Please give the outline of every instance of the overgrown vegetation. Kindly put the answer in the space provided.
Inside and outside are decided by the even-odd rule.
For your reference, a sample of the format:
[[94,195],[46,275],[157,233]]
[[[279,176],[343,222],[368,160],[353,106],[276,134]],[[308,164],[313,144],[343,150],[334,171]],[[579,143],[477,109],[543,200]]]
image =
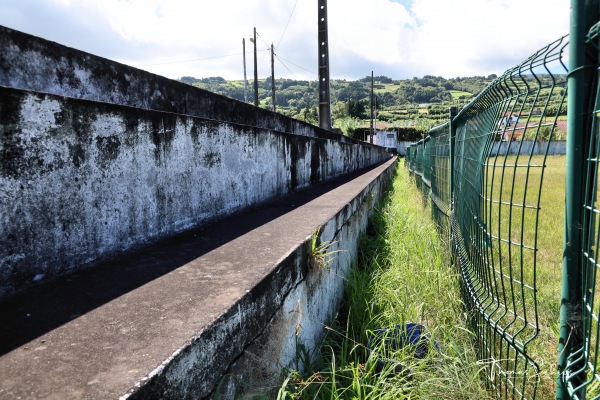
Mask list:
[[[308,354],[300,344],[298,362],[294,369],[287,371],[286,378],[278,393],[278,399],[487,399],[488,395],[480,379],[481,366],[476,362],[471,333],[466,329],[465,312],[460,297],[457,274],[449,264],[448,252],[442,245],[432,221],[426,215],[430,212],[423,204],[421,195],[411,183],[407,171],[400,167],[385,198],[377,208],[361,241],[358,265],[347,279],[347,296],[336,320],[328,327],[324,345],[313,354]],[[428,349],[421,356],[414,345],[394,350],[380,342],[369,347],[369,339],[373,339],[372,332],[379,328],[400,325],[413,321],[427,327],[430,336]]]

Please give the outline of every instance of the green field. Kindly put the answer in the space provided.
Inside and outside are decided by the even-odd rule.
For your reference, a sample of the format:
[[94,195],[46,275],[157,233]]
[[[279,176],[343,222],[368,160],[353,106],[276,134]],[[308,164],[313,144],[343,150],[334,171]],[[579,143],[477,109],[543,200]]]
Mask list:
[[564,229],[564,209],[566,166],[566,156],[553,156],[548,157],[541,200],[540,220],[538,230],[538,246],[539,250],[537,258],[538,308],[540,319],[541,332],[532,349],[539,356],[542,369],[540,389],[542,393],[554,394],[557,369],[557,358],[559,323],[559,312],[561,288],[563,243]]
[[465,96],[465,98],[469,99],[473,97],[473,94],[469,92],[462,91],[456,90],[449,90],[449,92],[452,96],[453,100],[457,100],[460,99],[461,96]]
[[[534,287],[536,291],[518,290],[507,294],[507,298],[514,298],[519,312],[523,315],[527,314],[530,321],[534,321],[535,310],[534,296],[537,301],[537,313],[540,330],[539,335],[528,344],[528,354],[540,365],[540,383],[538,387],[538,399],[554,398],[557,365],[558,334],[563,240],[566,156],[550,156],[546,158],[541,193],[538,192],[544,160],[543,156],[521,157],[508,157],[490,158],[488,164],[487,197],[495,200],[495,204],[489,203],[488,229],[495,237],[510,238],[510,244],[506,241],[495,240],[492,246],[496,261],[496,270],[501,262],[505,271],[510,270],[514,279],[497,279],[497,284],[504,283],[503,287],[508,288],[510,283],[523,282]],[[539,221],[535,217],[535,210],[539,201]],[[512,329],[516,330],[519,324],[514,324]],[[535,273],[533,268],[534,262],[536,266]]]

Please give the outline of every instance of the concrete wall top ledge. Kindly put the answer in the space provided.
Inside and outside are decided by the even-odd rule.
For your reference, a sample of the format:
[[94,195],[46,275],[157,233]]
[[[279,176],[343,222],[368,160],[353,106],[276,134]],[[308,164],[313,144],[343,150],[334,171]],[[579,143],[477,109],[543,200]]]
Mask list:
[[0,86],[50,93],[64,96],[182,114],[275,130],[306,136],[315,137],[354,143],[359,142],[344,136],[292,118],[180,82],[97,56],[9,28],[0,25]]

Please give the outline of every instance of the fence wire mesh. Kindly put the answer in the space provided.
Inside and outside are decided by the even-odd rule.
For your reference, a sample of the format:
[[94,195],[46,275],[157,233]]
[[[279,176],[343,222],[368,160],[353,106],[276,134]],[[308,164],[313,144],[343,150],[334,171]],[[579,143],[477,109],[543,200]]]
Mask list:
[[[584,178],[583,182],[584,192],[582,212],[582,263],[581,268],[582,292],[582,305],[581,309],[575,305],[571,311],[572,318],[579,319],[582,323],[581,332],[574,332],[574,336],[580,336],[584,339],[572,349],[572,353],[568,355],[566,367],[562,374],[571,399],[600,399],[600,374],[598,370],[600,331],[600,293],[596,291],[600,262],[598,258],[598,249],[600,238],[600,226],[597,221],[600,213],[600,205],[598,205],[599,176],[600,138],[600,88],[596,72],[596,82],[592,86],[596,91],[591,116],[591,130],[584,147],[588,148],[584,164]],[[587,42],[591,44],[600,52],[600,22],[590,29]]]
[[537,265],[539,213],[548,149],[556,132],[559,116],[566,113],[566,86],[568,70],[564,63],[567,38],[563,37],[542,49],[495,80],[470,103],[449,123],[432,129],[427,138],[409,147],[406,157],[408,167],[430,199],[433,215],[443,232],[451,231],[450,240],[455,261],[462,277],[463,295],[477,341],[478,354],[488,386],[500,398],[535,399],[540,377],[540,367],[527,350],[540,331],[537,297]]
[[429,133],[430,141],[429,146],[430,150],[431,188],[430,196],[432,205],[431,210],[433,219],[438,227],[439,231],[443,233],[442,238],[449,238],[450,230],[449,222],[451,197],[450,196],[450,123],[446,123],[431,129]]

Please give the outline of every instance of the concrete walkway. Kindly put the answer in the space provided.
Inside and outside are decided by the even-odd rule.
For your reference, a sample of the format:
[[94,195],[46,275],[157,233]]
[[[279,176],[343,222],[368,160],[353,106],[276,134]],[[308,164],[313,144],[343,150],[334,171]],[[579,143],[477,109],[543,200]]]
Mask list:
[[[43,398],[57,399],[76,398],[109,399],[137,393],[151,377],[167,366],[174,356],[186,350],[211,328],[213,323],[236,307],[241,300],[270,288],[264,282],[296,247],[301,246],[314,231],[336,215],[374,180],[394,166],[395,158],[372,169],[324,183],[207,226],[118,258],[97,267],[0,303],[0,399]],[[213,364],[219,364],[225,371],[231,361],[214,359]]]

